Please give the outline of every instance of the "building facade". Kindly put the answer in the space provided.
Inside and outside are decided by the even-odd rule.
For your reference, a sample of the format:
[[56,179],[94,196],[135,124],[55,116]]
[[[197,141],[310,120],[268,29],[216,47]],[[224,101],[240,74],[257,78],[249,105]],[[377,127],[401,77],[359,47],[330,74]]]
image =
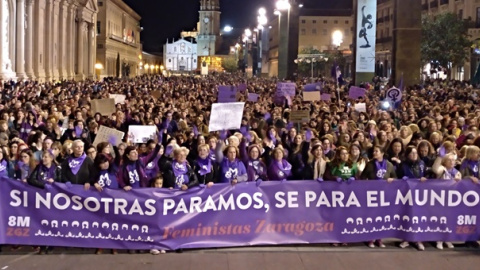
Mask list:
[[77,79],[94,78],[95,44],[95,29],[96,15],[98,11],[97,1],[90,0],[3,0],[0,3],[0,79],[8,79],[48,81],[63,79]]
[[[299,37],[299,55],[303,50],[311,48],[319,51],[323,53],[338,50],[350,56],[351,52],[350,49],[353,41],[354,25],[354,18],[352,10],[326,10],[302,9],[299,18],[299,29],[298,33]],[[277,17],[271,21],[271,27],[269,30],[269,45],[268,56],[269,76],[278,76],[278,65],[279,43],[279,18]]]
[[167,70],[172,71],[195,71],[197,68],[197,44],[188,41],[184,39],[179,39],[181,40],[173,41],[170,43],[165,44],[163,49],[164,55],[164,65]]
[[142,61],[142,47],[140,41],[140,31],[141,33],[140,23],[141,17],[132,9],[121,0],[98,0],[99,11],[97,17],[97,54],[96,59],[97,63],[104,67],[99,71],[100,77],[110,76],[119,77],[133,77],[141,73]]
[[201,0],[200,2],[199,21],[197,29],[198,29],[198,33],[196,38],[198,50],[198,56],[208,56],[215,55],[219,49],[221,44],[220,27],[220,0]]
[[[380,76],[387,77],[391,76],[391,69],[393,42],[394,6],[394,0],[378,0],[377,7],[377,29],[376,52],[376,74]],[[480,2],[476,0],[419,0],[422,4],[422,15],[433,15],[446,12],[457,14],[459,18],[466,19],[471,19],[473,23],[468,32],[472,41],[480,40]],[[470,59],[462,66],[452,67],[451,79],[468,80],[474,76],[477,67],[480,62],[480,51],[472,50]],[[429,73],[430,69],[430,65],[424,66],[424,73]]]

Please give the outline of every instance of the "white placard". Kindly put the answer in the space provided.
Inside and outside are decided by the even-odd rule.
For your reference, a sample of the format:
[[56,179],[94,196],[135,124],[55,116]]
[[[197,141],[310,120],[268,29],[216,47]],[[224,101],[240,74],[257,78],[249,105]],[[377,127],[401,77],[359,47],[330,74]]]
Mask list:
[[366,103],[357,103],[359,104],[355,104],[355,111],[362,112],[366,112]]
[[111,94],[110,93],[109,98],[113,98],[115,100],[115,104],[124,104],[125,102],[126,96],[122,94]]
[[396,103],[401,101],[402,99],[403,94],[401,90],[395,87],[393,87],[388,90],[387,89],[386,95],[386,99],[390,101],[392,105],[393,104],[397,104]]
[[93,143],[94,147],[98,145],[98,143],[105,142],[109,142],[111,136],[115,136],[117,144],[114,146],[118,146],[121,142],[124,136],[124,132],[101,125],[98,130],[97,134]]
[[371,73],[375,72],[375,57],[376,35],[376,24],[377,4],[377,0],[358,0],[357,7],[357,19],[356,48],[356,73]]
[[146,143],[148,140],[153,139],[157,136],[156,131],[157,133],[157,127],[153,125],[152,126],[132,125],[130,127],[129,125],[128,136],[128,142],[139,143]]
[[239,129],[241,125],[241,121],[243,116],[243,112],[245,103],[243,102],[235,102],[233,103],[216,103],[212,104],[212,108],[211,113],[209,125],[209,132],[225,130]]

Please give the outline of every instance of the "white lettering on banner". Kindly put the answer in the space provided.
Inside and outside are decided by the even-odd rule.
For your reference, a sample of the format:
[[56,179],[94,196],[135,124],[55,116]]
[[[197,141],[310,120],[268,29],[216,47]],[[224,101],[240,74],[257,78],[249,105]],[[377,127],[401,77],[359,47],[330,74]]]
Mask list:
[[[151,216],[155,215],[157,210],[155,209],[156,200],[152,199],[148,199],[142,202],[136,199],[130,205],[126,199],[120,198],[103,198],[87,197],[83,198],[77,195],[70,196],[70,195],[63,193],[59,193],[53,194],[49,192],[45,194],[35,193],[35,209],[41,209],[41,208],[62,210],[71,209],[77,211],[81,211],[85,209],[91,212],[98,212],[102,211],[106,214],[110,214],[113,208],[113,214],[132,215],[136,214],[141,215]],[[10,193],[11,200],[9,204],[13,207],[28,207],[28,191],[11,190]]]
[[306,207],[313,207],[312,203],[316,203],[314,207],[319,207],[323,206],[328,207],[352,207],[350,206],[362,207],[357,197],[353,191],[348,194],[348,198],[345,203],[343,202],[346,196],[343,192],[339,191],[332,191],[330,195],[331,195],[331,202],[323,190],[318,197],[318,194],[312,191],[307,191],[305,194],[305,203]]
[[267,213],[269,208],[268,204],[265,204],[262,199],[262,193],[257,192],[252,195],[247,193],[241,193],[236,197],[231,194],[226,198],[222,195],[215,199],[210,196],[209,195],[205,201],[200,197],[192,197],[188,199],[181,199],[177,201],[170,198],[163,199],[163,215],[171,214],[175,215],[180,213],[184,214],[199,213],[211,211],[236,210],[234,209],[246,210],[253,206],[254,209],[258,209],[265,208]]

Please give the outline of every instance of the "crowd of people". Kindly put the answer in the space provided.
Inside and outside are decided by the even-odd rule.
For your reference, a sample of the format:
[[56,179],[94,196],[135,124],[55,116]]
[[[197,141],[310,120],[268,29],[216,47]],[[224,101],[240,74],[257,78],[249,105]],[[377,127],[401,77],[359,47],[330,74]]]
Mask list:
[[[403,89],[403,101],[394,108],[382,109],[382,101],[389,86],[377,80],[361,87],[367,88],[365,97],[354,100],[348,98],[348,85],[342,86],[338,92],[334,82],[318,79],[323,85],[322,92],[331,93],[331,101],[302,102],[302,88],[310,81],[298,80],[295,98],[276,97],[277,79],[245,78],[234,75],[217,74],[204,77],[182,76],[177,77],[145,76],[128,79],[105,78],[101,81],[63,81],[54,83],[22,82],[6,82],[2,84],[0,110],[0,175],[28,183],[39,188],[49,189],[54,181],[101,191],[107,188],[128,190],[149,187],[187,190],[193,186],[210,187],[218,183],[232,183],[254,181],[259,185],[264,181],[285,181],[306,180],[348,182],[362,180],[385,180],[389,182],[404,179],[467,181],[479,182],[480,146],[478,92],[465,82],[453,81],[429,81]],[[216,102],[218,86],[247,84],[247,90],[237,93],[237,100],[246,102],[240,129],[210,133],[208,129],[211,105]],[[110,94],[124,94],[126,98],[123,104],[116,104],[116,112],[110,115],[102,115],[91,110],[90,100],[108,98]],[[135,145],[127,141],[129,125],[156,125],[157,137],[145,143]],[[100,125],[125,132],[124,141],[117,141],[114,137],[93,146]],[[293,123],[290,119],[292,111],[309,110],[311,119],[303,123]],[[437,249],[453,248],[453,244],[436,242]],[[259,94],[258,102],[247,101],[248,93]],[[365,103],[366,111],[355,111],[356,103]],[[381,240],[368,242],[369,247],[384,246]],[[416,246],[420,251],[425,249],[423,243],[417,241]],[[155,97],[151,95],[152,91],[159,91],[162,95]],[[407,247],[409,242],[400,243],[401,248]],[[160,250],[151,250],[151,254],[159,254]],[[469,242],[473,246],[478,247],[478,242]]]

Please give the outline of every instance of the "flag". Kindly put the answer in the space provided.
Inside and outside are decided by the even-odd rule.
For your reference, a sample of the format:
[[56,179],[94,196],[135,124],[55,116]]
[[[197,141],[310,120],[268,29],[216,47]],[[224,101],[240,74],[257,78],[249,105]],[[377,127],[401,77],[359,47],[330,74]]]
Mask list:
[[332,67],[331,72],[331,76],[336,79],[335,80],[337,84],[342,85],[344,83],[342,75],[340,68],[335,61]]
[[402,92],[404,89],[404,80],[403,73],[402,73],[399,84],[399,88]]

